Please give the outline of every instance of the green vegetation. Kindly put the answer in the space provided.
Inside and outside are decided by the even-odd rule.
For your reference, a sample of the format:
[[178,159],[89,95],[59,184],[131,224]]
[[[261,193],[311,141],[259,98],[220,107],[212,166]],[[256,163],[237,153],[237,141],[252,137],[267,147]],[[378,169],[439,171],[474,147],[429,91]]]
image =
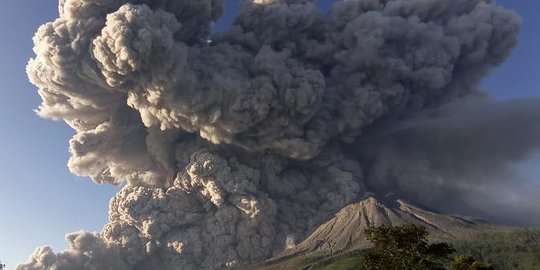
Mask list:
[[494,269],[509,270],[536,270],[540,269],[540,229],[510,229],[495,231],[483,232],[475,235],[469,239],[461,241],[454,242],[453,245],[459,253],[474,256],[472,257],[481,258],[493,266]]
[[444,264],[455,250],[449,244],[443,243],[428,244],[428,232],[424,227],[420,227],[413,224],[392,227],[390,226],[384,226],[373,228],[369,228],[365,230],[366,238],[375,245],[367,254],[361,257],[357,270],[401,270],[405,269],[412,270],[445,270]]
[[[466,240],[455,241],[450,244],[456,250],[454,260],[446,260],[445,267],[437,269],[466,270],[540,270],[540,228],[533,229],[504,228],[500,229],[483,230],[468,236]],[[365,266],[365,260],[372,254],[377,254],[375,246],[373,249],[352,251],[330,256],[319,256],[307,254],[299,254],[268,262],[257,266],[245,268],[251,270],[275,270],[279,269],[296,270],[340,270],[373,269],[378,268],[357,268]],[[419,236],[423,234],[414,233],[411,237],[400,236],[400,229],[391,229],[379,230],[373,227],[372,233],[380,232],[384,234],[394,234],[394,240],[384,239],[384,245],[394,245],[394,253],[397,247],[409,247],[413,250],[422,251],[420,257],[430,253],[427,248],[432,245],[421,242],[426,239]],[[401,238],[408,244],[399,244],[391,242]],[[375,241],[381,237],[373,237],[369,240]],[[380,268],[384,269],[408,269],[406,268]],[[418,239],[423,240],[418,243]]]
[[454,262],[452,264],[452,269],[455,270],[494,270],[494,268],[486,263],[478,260],[471,256],[461,255],[459,255],[454,258]]

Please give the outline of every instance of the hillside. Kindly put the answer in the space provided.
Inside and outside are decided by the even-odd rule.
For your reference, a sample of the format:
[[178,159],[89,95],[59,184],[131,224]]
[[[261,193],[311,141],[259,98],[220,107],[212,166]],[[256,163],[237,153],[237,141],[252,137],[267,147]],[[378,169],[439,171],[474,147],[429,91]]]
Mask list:
[[367,227],[374,226],[389,225],[393,226],[411,223],[426,227],[430,234],[430,241],[435,242],[442,241],[452,243],[460,254],[469,254],[484,259],[493,264],[499,269],[526,269],[535,270],[540,269],[540,229],[525,229],[495,226],[480,220],[472,218],[440,214],[423,209],[403,200],[397,200],[384,203],[372,197],[348,206],[339,211],[334,217],[315,229],[310,236],[293,248],[286,251],[272,259],[260,264],[244,268],[246,270],[299,269],[314,269],[327,270],[352,269],[358,258],[370,244],[365,240],[363,232]]

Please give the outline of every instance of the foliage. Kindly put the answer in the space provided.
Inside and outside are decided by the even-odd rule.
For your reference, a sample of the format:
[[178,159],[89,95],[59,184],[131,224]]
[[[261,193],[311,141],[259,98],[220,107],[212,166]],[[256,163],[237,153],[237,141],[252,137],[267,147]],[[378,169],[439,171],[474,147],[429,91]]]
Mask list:
[[375,245],[371,252],[361,258],[358,270],[401,270],[405,269],[412,270],[443,270],[445,262],[454,251],[452,247],[445,243],[428,244],[427,237],[429,235],[425,228],[412,224],[394,227],[386,226],[365,229],[366,238]]
[[480,261],[476,259],[471,256],[461,255],[459,255],[454,258],[454,261],[452,267],[453,270],[494,270],[494,268],[488,265],[484,262]]
[[470,255],[477,258],[481,258],[496,269],[513,270],[536,270],[540,269],[540,229],[534,229],[510,229],[486,231],[477,234],[464,241],[457,241],[452,243],[459,253]]
[[[472,233],[460,235],[462,240],[456,240],[451,242],[452,246],[456,249],[458,254],[465,254],[474,258],[479,258],[488,263],[496,270],[536,270],[540,269],[540,228],[532,228],[528,229],[520,228],[497,228],[493,227],[475,231]],[[309,257],[309,255],[301,255],[290,258],[269,264],[247,269],[254,270],[308,269],[317,270],[347,270],[356,269],[364,254],[370,254],[374,251],[359,250],[356,252],[349,252],[333,258],[323,257]],[[448,260],[447,265],[447,269],[452,269],[452,260]],[[431,234],[432,239],[437,238]]]

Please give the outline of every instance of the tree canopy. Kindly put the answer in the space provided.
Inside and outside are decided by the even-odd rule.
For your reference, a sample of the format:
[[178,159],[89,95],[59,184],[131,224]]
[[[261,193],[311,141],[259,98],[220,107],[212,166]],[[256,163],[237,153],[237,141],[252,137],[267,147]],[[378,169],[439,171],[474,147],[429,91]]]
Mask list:
[[444,264],[455,250],[448,243],[441,243],[429,244],[427,238],[429,234],[425,228],[412,224],[393,227],[389,226],[385,226],[369,228],[365,230],[366,238],[372,242],[374,246],[367,255],[363,256],[357,269],[364,270],[445,270]]
[[478,260],[473,257],[469,256],[461,255],[459,255],[454,258],[454,261],[452,267],[453,270],[494,270],[494,268],[481,261]]

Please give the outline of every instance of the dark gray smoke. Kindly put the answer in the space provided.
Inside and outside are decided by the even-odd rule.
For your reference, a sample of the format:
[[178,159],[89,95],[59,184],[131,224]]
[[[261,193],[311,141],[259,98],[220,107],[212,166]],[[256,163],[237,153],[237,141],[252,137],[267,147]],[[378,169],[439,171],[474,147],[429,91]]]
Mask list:
[[376,128],[358,144],[367,176],[366,181],[369,187],[380,192],[399,192],[393,196],[403,196],[431,207],[445,211],[487,217],[502,223],[540,225],[540,210],[538,206],[540,195],[540,186],[527,181],[515,171],[515,165],[530,158],[540,149],[540,99],[536,98],[501,102],[493,102],[484,97],[471,97],[436,109],[424,111],[396,124],[384,124]]
[[36,57],[28,63],[29,78],[38,88],[43,101],[38,110],[40,116],[65,120],[77,133],[70,142],[70,170],[77,175],[90,176],[95,182],[127,185],[110,202],[109,221],[100,233],[77,233],[67,236],[72,248],[57,254],[48,248],[37,249],[28,262],[16,269],[222,269],[263,260],[294,245],[326,218],[380,184],[372,182],[372,168],[361,167],[363,147],[354,152],[365,131],[378,122],[436,107],[475,92],[481,78],[506,59],[515,43],[520,23],[518,16],[485,0],[359,0],[337,1],[327,15],[320,14],[312,0],[242,0],[238,17],[232,27],[221,35],[210,37],[212,25],[222,13],[224,0],[61,0],[59,4],[60,18],[39,28],[34,40]]

